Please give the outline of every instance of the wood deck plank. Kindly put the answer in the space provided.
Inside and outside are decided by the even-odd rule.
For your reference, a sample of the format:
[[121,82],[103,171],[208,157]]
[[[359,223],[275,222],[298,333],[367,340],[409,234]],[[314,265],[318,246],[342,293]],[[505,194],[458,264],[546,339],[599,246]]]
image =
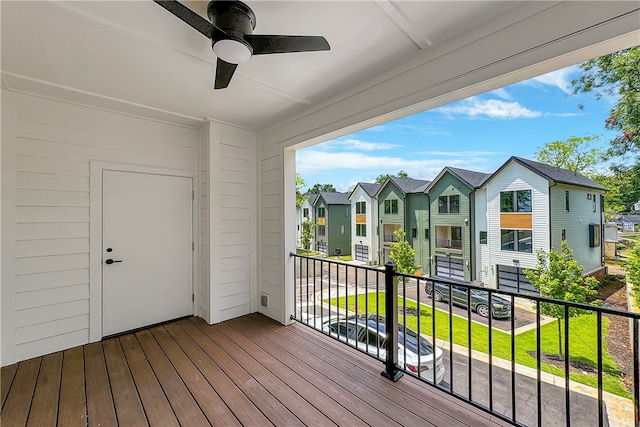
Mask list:
[[[490,415],[469,405],[463,405],[453,397],[422,383],[418,380],[408,377],[395,383],[386,382],[397,390],[389,396],[396,404],[423,417],[427,417],[432,422],[437,425],[472,425],[476,426],[495,425],[496,421],[490,419]],[[371,376],[362,378],[362,383],[367,385],[379,391],[383,385],[374,373],[381,368],[374,359],[357,351],[349,352],[336,358],[333,350],[340,347],[335,347],[336,340],[311,329],[303,325],[293,324],[289,327],[283,328],[275,322],[264,322],[265,326],[273,328],[279,333],[285,334],[312,354],[316,354],[316,351],[327,356],[336,367],[344,366],[345,362],[351,363],[361,369],[369,369]],[[416,400],[422,401],[421,405],[416,405]],[[322,345],[323,341],[327,345]]]
[[179,423],[167,398],[163,391],[136,338],[133,334],[118,337],[131,371],[134,382],[138,391],[139,396],[145,410],[147,420],[151,426],[157,426],[178,427]]
[[159,326],[150,330],[152,334],[178,373],[211,424],[219,424],[227,426],[240,426],[240,422],[229,409],[211,385],[195,366],[163,326]]
[[85,346],[85,364],[86,390],[88,426],[108,426],[117,424],[117,420],[113,403],[111,387],[110,386],[101,342],[89,344]]
[[241,423],[248,426],[265,426],[271,424],[269,420],[253,403],[242,391],[209,356],[203,349],[198,346],[186,332],[175,323],[165,325],[166,329],[203,375],[209,382],[229,408],[231,409]]
[[83,347],[77,347],[64,351],[63,356],[61,384],[60,387],[60,401],[58,411],[58,425],[71,427],[78,426],[86,426],[87,422],[85,387],[84,358]]
[[107,367],[110,382],[112,389],[118,391],[113,396],[117,419],[120,426],[140,426],[148,424],[141,402],[119,341],[114,338],[103,341],[103,349]]
[[253,357],[245,352],[243,348],[232,341],[219,331],[218,327],[210,327],[201,319],[195,319],[194,322],[228,354],[247,370],[247,372],[255,378],[273,394],[276,398],[282,402],[286,402],[292,412],[307,425],[328,425],[333,424],[331,420],[298,394],[285,382],[272,373],[260,366]]
[[13,383],[7,397],[0,419],[2,425],[9,426],[21,426],[26,425],[36,384],[37,378],[41,363],[42,357],[31,359],[18,363],[17,370]]
[[[262,338],[250,328],[243,331],[251,335],[250,340],[239,331],[231,327],[228,321],[224,323],[217,325],[218,329],[234,342],[243,348],[254,357],[267,369],[274,373],[305,399],[335,423],[355,426],[368,424],[354,414],[349,409],[354,404],[343,399],[334,400],[327,393],[331,388],[324,391],[318,387],[320,378],[314,375],[308,367],[300,366],[297,371],[291,364],[292,360],[291,355],[282,355],[282,360],[287,360],[287,364],[282,363],[278,358],[268,352],[252,339],[258,339]],[[344,396],[344,390],[340,390],[338,396]],[[271,334],[272,338],[277,338],[276,334]]]
[[135,334],[150,364],[172,407],[177,418],[181,425],[192,426],[204,426],[209,425],[209,423],[191,394],[156,341],[148,330],[143,330]]
[[2,367],[0,371],[0,408],[4,407],[5,402],[7,397],[18,367],[18,364],[14,364],[8,366]]
[[[385,414],[383,405],[388,404],[392,407],[384,396],[363,388],[357,380],[344,374],[320,359],[308,357],[308,353],[303,349],[275,337],[271,334],[259,335],[270,330],[252,322],[244,322],[228,321],[229,325],[243,334],[267,351],[278,360],[287,360],[287,366],[299,372],[306,372],[317,386],[330,396],[334,396],[338,400],[337,404],[344,405],[363,421],[371,425],[400,426],[399,422],[393,419],[392,414]],[[257,335],[250,334],[253,330]]]
[[57,422],[58,405],[61,375],[62,371],[62,351],[44,356],[40,368],[27,425],[37,427],[56,426]]
[[279,426],[289,426],[296,427],[305,425],[289,410],[287,406],[277,399],[261,384],[253,377],[239,364],[226,353],[200,329],[190,320],[179,321],[178,324],[220,367],[236,385],[273,424]]

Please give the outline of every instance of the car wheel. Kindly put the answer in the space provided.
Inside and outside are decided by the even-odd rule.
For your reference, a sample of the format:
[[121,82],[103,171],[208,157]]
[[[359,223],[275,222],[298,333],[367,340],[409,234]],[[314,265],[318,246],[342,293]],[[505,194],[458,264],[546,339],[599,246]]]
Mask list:
[[436,290],[434,293],[434,299],[439,302],[443,300],[442,295],[440,291]]
[[489,317],[489,313],[490,313],[488,306],[482,304],[478,304],[476,308],[476,311],[480,316],[485,317]]

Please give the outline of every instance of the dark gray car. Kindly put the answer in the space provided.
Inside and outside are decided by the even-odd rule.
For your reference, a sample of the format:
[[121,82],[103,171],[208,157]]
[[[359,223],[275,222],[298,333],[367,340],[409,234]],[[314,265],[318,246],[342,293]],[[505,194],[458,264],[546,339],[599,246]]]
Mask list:
[[[470,295],[471,309],[477,312],[480,316],[489,317],[489,306],[491,305],[491,310],[493,318],[507,318],[511,316],[512,307],[509,301],[496,295],[491,295],[491,304],[489,302],[489,292],[485,290],[473,289],[461,284],[460,285],[452,284],[451,287],[451,298],[450,298],[449,285],[442,283],[436,281],[433,298],[437,301],[441,301],[448,302],[450,299],[453,304],[466,308],[469,300],[468,293],[470,291]],[[433,282],[428,280],[425,289],[426,294],[432,297]]]

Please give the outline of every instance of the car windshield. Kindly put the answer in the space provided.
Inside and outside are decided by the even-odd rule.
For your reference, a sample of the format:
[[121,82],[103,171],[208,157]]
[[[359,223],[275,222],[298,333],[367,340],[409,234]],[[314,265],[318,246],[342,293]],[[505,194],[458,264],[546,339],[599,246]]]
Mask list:
[[474,295],[480,296],[483,297],[488,297],[488,292],[483,290],[482,290],[473,289],[472,291]]
[[433,348],[431,344],[424,338],[420,336],[420,352],[418,352],[418,340],[417,333],[412,330],[407,328],[405,329],[403,325],[399,325],[398,334],[398,342],[404,345],[406,349],[416,354],[420,354],[422,356],[431,355],[433,352]]

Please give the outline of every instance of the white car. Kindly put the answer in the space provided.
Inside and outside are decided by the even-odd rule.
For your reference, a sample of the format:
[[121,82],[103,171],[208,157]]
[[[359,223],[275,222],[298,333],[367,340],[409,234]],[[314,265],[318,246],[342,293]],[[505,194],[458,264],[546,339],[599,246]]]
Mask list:
[[[386,359],[386,345],[385,320],[384,316],[372,315],[367,316],[361,315],[333,319],[323,324],[323,331],[349,344],[382,360]],[[420,371],[420,376],[428,381],[433,382],[434,378],[433,351],[434,346],[423,337],[418,340],[418,335],[416,331],[399,324],[398,329],[398,365],[417,375]],[[435,384],[439,384],[444,380],[445,370],[442,359],[442,349],[435,347],[436,360],[435,365]],[[418,342],[420,347],[420,356],[418,356]]]

